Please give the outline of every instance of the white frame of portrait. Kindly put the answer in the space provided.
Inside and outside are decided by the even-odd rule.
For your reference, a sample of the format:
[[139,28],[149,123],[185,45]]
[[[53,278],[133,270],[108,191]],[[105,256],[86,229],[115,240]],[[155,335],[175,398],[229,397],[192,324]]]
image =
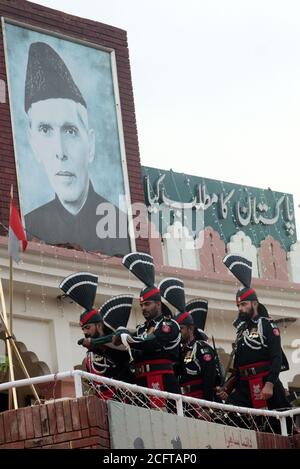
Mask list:
[[[4,49],[5,64],[7,80],[7,86],[9,98],[13,141],[18,190],[21,195],[20,186],[20,177],[19,162],[17,156],[17,148],[15,136],[14,119],[14,114],[11,96],[12,96],[11,83],[9,74],[9,70],[7,49],[6,24],[17,26],[36,32],[40,33],[96,49],[109,53],[111,65],[113,89],[116,107],[116,114],[120,151],[122,170],[127,208],[128,228],[128,234],[130,241],[131,252],[136,250],[136,245],[133,217],[131,207],[131,198],[128,173],[123,125],[119,89],[116,58],[114,49],[105,47],[95,43],[87,41],[54,31],[52,31],[36,26],[6,17],[1,17],[1,21]],[[24,214],[22,210],[22,204],[20,204],[21,216],[24,224]]]

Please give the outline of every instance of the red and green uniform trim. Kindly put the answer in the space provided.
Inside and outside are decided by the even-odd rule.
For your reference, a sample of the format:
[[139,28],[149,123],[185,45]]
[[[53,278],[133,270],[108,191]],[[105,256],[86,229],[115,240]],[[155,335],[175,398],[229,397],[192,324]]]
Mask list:
[[141,303],[148,300],[149,301],[160,301],[161,299],[160,291],[158,288],[154,287],[148,291],[145,291],[145,293],[141,292],[140,299],[140,303]]
[[236,297],[236,301],[237,305],[243,301],[257,301],[258,299],[256,293],[254,289],[244,289],[240,291],[239,290]]
[[97,321],[91,321],[89,320],[95,316],[95,315],[99,314],[99,311],[96,309],[89,311],[84,317],[83,316],[80,320],[80,326],[84,326],[85,324],[95,322],[99,322],[99,318],[97,318]]

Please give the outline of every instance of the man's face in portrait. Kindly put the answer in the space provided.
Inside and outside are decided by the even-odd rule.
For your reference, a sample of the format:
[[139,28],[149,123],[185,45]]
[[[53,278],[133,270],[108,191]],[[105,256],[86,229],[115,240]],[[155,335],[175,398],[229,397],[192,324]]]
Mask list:
[[72,100],[60,98],[37,101],[33,103],[28,111],[31,145],[36,158],[43,164],[50,182],[62,205],[73,214],[79,213],[86,199],[89,185],[88,164],[93,161],[95,153],[95,140],[94,131],[89,128],[87,110],[83,105]]

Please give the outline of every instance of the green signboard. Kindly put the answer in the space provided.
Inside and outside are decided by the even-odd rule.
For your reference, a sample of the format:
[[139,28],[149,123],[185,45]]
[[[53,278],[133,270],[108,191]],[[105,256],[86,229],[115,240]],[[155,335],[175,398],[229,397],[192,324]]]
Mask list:
[[280,242],[282,247],[287,251],[296,240],[295,215],[292,195],[270,190],[244,186],[180,173],[142,166],[144,182],[145,199],[150,219],[154,222],[161,235],[167,233],[169,226],[179,221],[196,238],[204,227],[210,226],[219,233],[224,242],[228,243],[232,235],[241,230],[251,238],[253,244],[257,247],[269,235]]

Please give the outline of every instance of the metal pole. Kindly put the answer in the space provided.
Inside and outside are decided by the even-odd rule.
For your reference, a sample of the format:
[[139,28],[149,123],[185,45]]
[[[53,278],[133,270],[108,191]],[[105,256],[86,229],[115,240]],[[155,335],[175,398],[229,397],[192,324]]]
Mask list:
[[13,333],[13,263],[12,256],[9,256],[9,316],[9,327],[10,335],[14,334]]
[[284,436],[288,436],[287,428],[286,417],[279,417],[280,421],[281,431],[281,435]]
[[81,374],[74,372],[73,376],[74,378],[75,394],[76,398],[82,397],[83,395],[82,389],[82,385]]
[[183,410],[183,402],[182,398],[180,398],[176,400],[176,404],[177,414],[178,416],[182,416],[184,415]]
[[[72,377],[74,376],[74,372],[70,371],[66,372],[60,372],[55,374],[47,375],[43,375],[27,379],[23,379],[12,382],[2,383],[0,385],[0,393],[4,390],[8,389],[11,387],[16,387],[16,388],[29,386],[31,384],[37,384],[49,382],[52,382],[56,380],[61,380]],[[79,371],[81,370],[77,370],[75,371]],[[94,375],[97,376],[99,375]]]
[[[4,323],[6,327],[6,331],[5,333],[7,339],[10,335],[10,333],[7,327],[7,317],[6,308],[1,277],[0,280],[0,294],[2,307],[4,318]],[[7,349],[9,362],[9,366],[10,380],[13,381],[15,380],[14,377],[12,354],[10,341],[8,339],[7,344]],[[18,409],[18,404],[17,397],[16,388],[12,388],[13,401],[15,410],[16,409]]]
[[[12,337],[13,333],[13,260],[11,254],[9,257],[9,315],[10,313],[9,322],[9,332]],[[10,195],[10,219],[11,217],[12,206],[13,198],[13,184],[11,184]],[[8,327],[8,322],[7,325]]]

